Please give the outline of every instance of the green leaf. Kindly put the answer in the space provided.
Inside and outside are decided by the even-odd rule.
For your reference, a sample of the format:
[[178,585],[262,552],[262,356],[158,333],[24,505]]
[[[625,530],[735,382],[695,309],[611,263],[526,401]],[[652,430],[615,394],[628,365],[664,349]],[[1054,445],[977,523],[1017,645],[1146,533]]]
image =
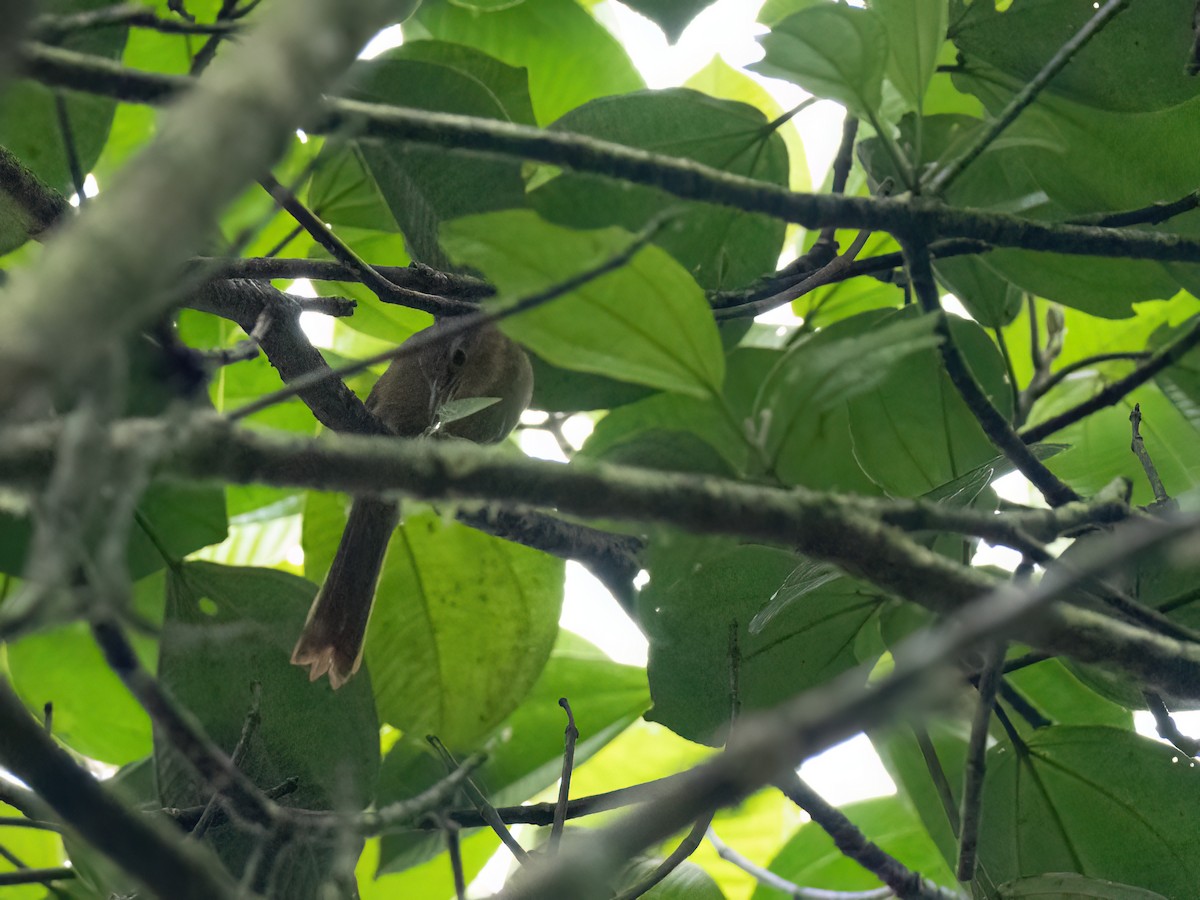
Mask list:
[[426,0],[405,26],[405,37],[426,37],[471,46],[512,66],[527,68],[532,105],[540,125],[552,122],[571,109],[597,97],[641,89],[645,85],[619,42],[600,24],[572,0],[526,0],[518,5],[489,12],[463,8],[450,0]]
[[1024,296],[1021,290],[999,273],[989,262],[988,257],[984,256],[967,256],[938,260],[934,265],[938,280],[956,296],[975,320],[986,328],[1002,327],[1012,322],[1024,308]]
[[869,314],[836,324],[807,340],[798,341],[787,351],[761,386],[752,421],[764,423],[763,450],[776,467],[809,456],[809,446],[823,440],[829,412],[842,411],[852,399],[879,389],[893,376],[893,370],[914,354],[936,347],[940,341],[934,333],[934,317]]
[[1200,866],[1191,841],[1200,808],[1200,786],[1190,765],[1172,748],[1125,731],[1099,727],[1055,727],[1038,730],[1020,751],[1006,742],[989,750],[983,796],[979,846],[981,867],[993,884],[1051,872],[1072,872],[1144,888],[1170,896],[1189,896],[1200,879]]
[[[439,223],[464,215],[524,205],[524,187],[518,161],[462,156],[400,142],[357,141],[348,145],[330,143],[322,153],[324,159],[347,153],[356,154],[370,175],[404,235],[409,257],[438,268],[447,268],[448,261],[438,244]],[[375,59],[355,64],[344,92],[355,99],[440,112],[449,112],[505,121],[531,116],[527,95],[522,92],[523,74],[468,48],[419,41],[413,46],[427,45],[415,53],[406,44]],[[347,195],[370,207],[370,184],[365,182]],[[353,164],[334,162],[328,167],[333,175],[353,168]],[[332,185],[316,184],[313,191],[322,198],[332,194]],[[334,213],[345,207],[345,200],[333,207]],[[506,102],[514,105],[511,115]]]
[[[7,645],[8,672],[16,691],[28,708],[40,718],[45,703],[53,703],[53,735],[79,754],[113,765],[122,765],[146,756],[151,750],[151,724],[147,715],[103,658],[85,622],[76,622],[33,634]],[[155,622],[161,618],[165,581],[161,571],[134,584],[134,610],[148,621]],[[129,636],[142,664],[153,669],[158,649],[155,641],[137,632]]]
[[[909,355],[894,364],[880,387],[852,398],[850,405],[850,424],[856,458],[870,477],[889,492],[901,496],[918,496],[968,472],[995,457],[996,452],[945,373],[938,352],[927,350]],[[957,346],[985,392],[1005,417],[1009,414],[1012,400],[1002,359],[992,342],[977,324],[951,316],[949,321]]]
[[[899,795],[849,804],[841,810],[870,840],[910,869],[940,884],[953,884],[955,879],[913,808]],[[793,883],[807,887],[841,891],[861,891],[881,887],[879,880],[840,851],[826,832],[815,823],[809,822],[799,828],[770,863],[770,871]],[[764,885],[755,890],[752,900],[774,900],[781,893]]]
[[748,67],[760,74],[792,81],[816,96],[836,100],[857,116],[874,117],[882,101],[882,80],[888,60],[889,43],[887,30],[872,10],[829,4],[820,4],[803,9],[776,24],[761,41],[766,55],[765,59]]
[[[409,504],[404,521],[393,535],[377,590],[376,606],[368,633],[365,656],[371,668],[380,718],[414,736],[435,734],[451,747],[470,747],[522,702],[544,667],[557,632],[563,573],[562,561],[539,552],[494,538]],[[302,542],[307,576],[316,580],[324,578],[346,519],[341,497],[309,493],[306,503]]]
[[[882,602],[876,594],[846,578],[810,593],[803,602],[786,607],[758,632],[748,627],[796,567],[797,557],[784,551],[718,539],[703,539],[664,534],[653,542],[645,558],[651,581],[639,595],[639,619],[651,643],[648,671],[654,705],[646,718],[662,723],[687,739],[710,744],[721,742],[731,716],[731,665],[737,665],[740,707],[745,711],[769,708],[856,665],[854,638]],[[731,641],[735,632],[738,663],[731,662]]]
[[939,52],[946,35],[948,20],[948,0],[873,0],[871,8],[879,18],[887,32],[890,55],[887,69],[889,78],[908,102],[911,108],[921,109],[924,95],[934,72]]
[[[504,332],[554,365],[702,397],[719,390],[724,374],[724,356],[708,305],[693,279],[657,247],[645,247],[627,264],[537,308],[504,321]],[[561,283],[627,250],[632,237],[616,229],[582,232],[553,226],[526,210],[475,216],[450,223],[443,228],[443,241],[455,260],[483,271],[501,292],[497,306]]]
[[760,110],[782,137],[786,146],[789,165],[788,184],[793,191],[808,191],[812,189],[812,178],[807,161],[803,140],[794,118],[775,124],[786,113],[779,103],[763,86],[740,69],[732,68],[719,54],[713,56],[709,63],[688,78],[683,86],[715,98],[746,104]]
[[655,22],[665,33],[669,43],[674,44],[680,37],[685,29],[699,13],[714,3],[714,0],[630,0],[625,5]]
[[534,392],[530,407],[549,412],[576,412],[588,410],[612,409],[643,399],[652,393],[651,388],[608,378],[598,374],[578,372],[556,366],[543,360],[531,351],[529,355],[534,374]]
[[[656,244],[669,252],[706,289],[737,288],[775,268],[785,232],[782,221],[703,203],[683,203],[665,191],[630,185],[615,191],[612,180],[597,175],[563,173],[531,192],[530,203],[547,220],[577,228],[599,228],[616,224],[634,233],[668,209],[679,214],[653,238]],[[554,123],[552,129],[577,133],[700,163],[731,173],[786,187],[789,175],[788,151],[781,135],[769,126],[762,112],[745,104],[719,100],[685,88],[605,97],[570,112]]]
[[[312,684],[290,660],[291,648],[302,627],[317,586],[277,570],[226,567],[205,563],[189,563],[169,575],[167,613],[160,642],[159,681],[194,716],[211,738],[229,754],[237,743],[251,704],[252,684],[261,684],[260,723],[256,726],[241,768],[261,789],[273,788],[289,778],[298,778],[298,790],[277,802],[308,809],[362,810],[373,798],[379,767],[379,730],[368,673],[362,671],[335,695],[326,681]],[[316,897],[335,864],[335,849],[327,843],[299,840],[289,843],[281,850],[271,896],[294,898]],[[205,803],[209,792],[169,743],[156,738],[155,758],[161,801],[165,806],[186,807]],[[207,836],[232,872],[241,872],[259,845],[258,839],[235,828],[212,829]]]
[[[1112,702],[1089,688],[1072,674],[1072,669],[1059,660],[1046,660],[1006,675],[1007,682],[1042,712],[1058,724],[1067,725],[1101,725],[1128,730],[1133,728],[1133,720],[1128,710]],[[1139,709],[1145,701],[1139,696]]]
[[[1192,36],[1179,22],[1191,13],[1186,3],[1175,0],[1143,4],[1133,15],[1118,14],[1083,47],[1048,85],[1045,91],[1085,105],[1113,111],[1143,112],[1176,106],[1197,96],[1196,81],[1188,76],[1179,61],[1189,58]],[[1001,13],[990,3],[972,3],[969,13],[957,22],[951,37],[970,67],[984,61],[1022,84],[1028,82],[1071,36],[1095,15],[1096,7],[1085,0],[1022,0]]]
[[[575,750],[575,765],[581,765],[626,729],[650,705],[645,672],[641,668],[620,665],[603,658],[594,647],[567,632],[562,632],[546,666],[524,702],[475,745],[487,751],[487,760],[474,777],[494,806],[521,804],[555,783],[561,774],[565,714],[558,704],[559,697],[566,697],[572,706],[580,733]],[[397,744],[385,759],[378,795],[378,804],[393,802],[415,795],[445,776],[444,767],[431,753],[427,744],[415,737]],[[445,845],[439,834],[429,838],[397,833],[383,837],[380,854],[380,872],[396,871],[421,861]],[[453,748],[461,755],[471,751],[470,747]]]
[[[760,383],[782,355],[777,351],[754,348],[738,348],[727,357],[727,372],[721,397],[698,397],[659,393],[609,412],[598,422],[581,451],[582,456],[604,460],[623,454],[622,445],[631,442],[642,442],[644,436],[664,432],[685,432],[694,435],[716,450],[735,473],[744,473],[756,469],[756,459],[745,425],[749,421]],[[696,460],[702,461],[701,469],[710,469],[708,453],[699,453],[682,470],[697,471]]]

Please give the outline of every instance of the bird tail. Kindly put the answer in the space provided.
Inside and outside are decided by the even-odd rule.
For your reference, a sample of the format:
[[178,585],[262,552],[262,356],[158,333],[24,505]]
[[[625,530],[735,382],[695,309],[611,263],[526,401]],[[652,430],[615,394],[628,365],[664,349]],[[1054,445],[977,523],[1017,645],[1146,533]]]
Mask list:
[[365,635],[373,603],[376,586],[389,539],[399,519],[399,503],[375,497],[361,496],[354,499],[346,526],[330,570],[310,609],[306,623],[291,656],[291,663],[308,667],[311,682],[328,673],[331,686],[336,690],[357,671],[361,663]]

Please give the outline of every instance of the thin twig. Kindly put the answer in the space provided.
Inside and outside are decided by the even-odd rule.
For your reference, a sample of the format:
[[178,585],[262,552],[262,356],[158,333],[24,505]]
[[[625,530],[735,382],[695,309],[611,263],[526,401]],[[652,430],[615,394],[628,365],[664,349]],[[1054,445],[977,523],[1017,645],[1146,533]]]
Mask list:
[[660,883],[692,855],[702,842],[714,816],[712,811],[696,821],[690,831],[671,854],[665,859],[646,877],[628,889],[617,894],[614,900],[633,900],[647,893]]
[[790,302],[819,287],[832,282],[848,269],[872,233],[864,230],[859,232],[846,251],[798,283],[770,296],[737,306],[715,309],[712,316],[718,321],[756,316]]
[[1144,224],[1157,225],[1177,216],[1200,207],[1200,190],[1195,190],[1174,201],[1153,203],[1141,208],[1112,213],[1077,217],[1067,220],[1069,224],[1094,225],[1104,227],[1127,227]]
[[1004,109],[966,150],[943,168],[928,183],[928,194],[942,195],[949,186],[1034,100],[1049,83],[1095,35],[1129,4],[1129,0],[1108,0],[1071,39],[1064,43],[1040,71],[1012,98]]
[[1033,729],[1047,728],[1055,723],[1048,718],[1017,690],[1007,679],[1001,678],[998,687],[998,696],[1006,703]]
[[365,261],[297,198],[294,193],[270,175],[260,177],[259,182],[283,209],[287,212],[326,250],[341,264],[355,273],[363,284],[375,293],[381,301],[412,306],[414,302],[437,304],[440,298],[424,296],[419,292],[393,284]]
[[[494,120],[341,99],[329,99],[322,118],[309,127],[312,133],[326,133],[354,125],[363,137],[400,140],[419,145],[533,160],[654,187],[683,199],[705,201],[778,218],[810,228],[831,226],[885,231],[918,230],[1000,246],[1070,254],[1193,262],[1200,261],[1200,239],[1177,234],[1159,234],[1137,229],[1111,229],[1040,222],[1011,215],[964,208],[951,208],[929,201],[803,193],[670,156],[571,133],[551,131]],[[22,72],[44,83],[139,103],[161,104],[192,86],[192,79],[135,71],[105,59],[28,42],[20,47],[18,64]]]
[[1145,446],[1140,430],[1142,419],[1140,404],[1135,403],[1129,417],[1132,431],[1131,450],[1139,459],[1154,494],[1156,503],[1161,504],[1168,503],[1170,499],[1167,493],[1151,457]]
[[1024,401],[1026,408],[1032,406],[1032,402],[1043,396],[1071,375],[1079,371],[1091,368],[1101,363],[1112,361],[1123,361],[1144,362],[1152,356],[1151,351],[1128,351],[1097,354],[1071,362],[1037,382],[1032,382],[1026,392],[1028,399]]
[[1044,496],[1052,507],[1081,499],[1078,494],[1050,472],[1040,460],[1033,454],[987,397],[961,355],[941,306],[930,262],[928,247],[920,238],[903,236],[901,242],[908,264],[911,284],[925,313],[938,316],[936,329],[942,338],[939,348],[946,371],[955,387],[989,439],[1004,455]]
[[[496,811],[472,779],[469,776],[463,779],[461,786],[482,817],[519,862],[524,865],[529,862],[528,854],[515,839]],[[443,760],[448,772],[451,773],[460,768],[454,757],[436,736],[428,735],[427,740]]]
[[928,731],[923,726],[913,725],[913,732],[927,770],[952,832],[957,837],[961,831],[958,805],[954,800],[952,788]]
[[956,875],[960,882],[969,882],[974,878],[977,859],[979,827],[982,809],[982,792],[985,774],[988,735],[1000,677],[1000,670],[1004,660],[1006,644],[1001,641],[986,647],[984,662],[978,681],[978,700],[970,734],[964,771],[960,813],[959,850]]
[[455,887],[455,894],[456,900],[466,900],[466,883],[461,854],[459,831],[454,822],[444,823],[444,829],[447,845],[447,849]]
[[565,823],[570,793],[570,785],[574,764],[575,748],[579,733],[568,699],[564,697],[558,700],[567,717],[567,724],[564,735],[565,744],[558,799],[553,823],[548,841],[548,850],[552,853],[556,851],[561,839]]

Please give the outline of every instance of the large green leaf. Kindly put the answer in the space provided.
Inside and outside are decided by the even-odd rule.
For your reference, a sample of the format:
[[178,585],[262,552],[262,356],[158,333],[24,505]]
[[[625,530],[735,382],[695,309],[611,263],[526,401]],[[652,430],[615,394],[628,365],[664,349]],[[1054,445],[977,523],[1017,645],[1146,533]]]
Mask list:
[[[1092,107],[1116,111],[1139,112],[1173,107],[1197,96],[1197,83],[1185,73],[1182,63],[1191,51],[1192,36],[1187,27],[1193,8],[1188,0],[1150,0],[1138,4],[1131,14],[1119,14],[1092,38],[1051,81],[1045,91]],[[1000,13],[992,3],[973,3],[954,28],[951,37],[969,66],[982,60],[1022,83],[1028,82],[1072,35],[1095,15],[1096,5],[1089,0],[1017,0]]]
[[[853,648],[857,634],[873,616],[882,599],[859,584],[844,578],[810,593],[801,602],[788,605],[758,631],[750,623],[768,603],[798,564],[795,556],[786,551],[716,539],[702,539],[664,534],[654,541],[646,557],[651,580],[639,596],[639,619],[650,641],[649,676],[654,705],[647,717],[663,723],[680,735],[702,743],[720,743],[732,712],[731,684],[736,681],[741,710],[769,708],[858,664]],[[730,649],[736,633],[736,661]]]
[[[856,458],[873,481],[895,495],[916,497],[967,473],[995,457],[997,453],[945,373],[938,351],[927,350],[911,354],[892,364],[884,381],[877,387],[850,400],[850,424]],[[1002,360],[990,338],[974,323],[951,316],[950,325],[956,343],[977,380],[1004,416],[1011,408],[1012,398]],[[863,326],[879,313],[861,316]]]
[[[784,224],[775,219],[708,204],[682,202],[662,190],[627,185],[615,190],[613,181],[596,175],[563,173],[531,193],[529,203],[550,221],[578,228],[597,228],[615,224],[634,232],[665,210],[679,210],[681,214],[655,236],[655,242],[670,253],[706,289],[737,288],[774,269],[783,240]],[[786,187],[789,176],[788,150],[778,130],[769,128],[763,113],[742,103],[720,100],[684,88],[614,96],[594,101],[563,116],[552,127],[697,162],[735,174]]]
[[887,32],[890,53],[887,71],[889,79],[903,95],[911,108],[922,108],[924,94],[932,77],[948,23],[948,0],[874,0],[870,6],[882,22]]
[[[866,479],[835,482],[822,471],[822,464],[836,464],[837,457],[846,458],[844,410],[853,399],[883,388],[907,358],[936,346],[940,342],[933,332],[934,318],[868,314],[838,323],[809,339],[793,344],[762,383],[751,421],[763,423],[761,440],[764,453],[774,469],[790,483],[808,483],[836,489],[867,487]],[[842,442],[831,441],[833,433],[842,436]],[[830,447],[838,451],[831,455],[820,450]],[[857,465],[848,471],[856,475]]]
[[1174,897],[1190,896],[1200,879],[1200,865],[1191,836],[1200,823],[1200,784],[1192,767],[1172,748],[1125,731],[1099,727],[1062,727],[1044,728],[1029,737],[1022,749],[1005,742],[989,750],[979,840],[980,860],[992,884],[1049,872],[1073,872],[1136,886]]
[[[474,777],[495,806],[520,804],[556,782],[561,772],[566,717],[557,700],[565,696],[572,705],[580,735],[575,748],[575,764],[580,765],[609,743],[650,705],[644,670],[614,663],[577,637],[563,631],[541,675],[522,704],[477,744],[487,752],[487,760]],[[416,735],[396,745],[384,761],[377,802],[384,804],[413,796],[444,776],[444,768],[421,738]],[[440,836],[429,838],[398,834],[384,836],[381,846],[379,868],[382,873],[411,866],[442,847]],[[456,747],[459,754],[468,753],[473,747]]]
[[527,68],[533,108],[540,124],[549,123],[574,108],[594,98],[643,88],[644,84],[619,42],[573,0],[529,0],[487,13],[465,8],[452,0],[426,0],[404,27],[406,37],[428,37],[474,47],[512,66]]
[[[372,180],[405,237],[409,257],[442,269],[449,263],[438,244],[438,229],[441,222],[472,213],[522,206],[525,192],[518,161],[462,156],[399,142],[364,141],[328,145],[323,153],[324,163],[310,192],[326,216],[348,215],[348,224],[368,225],[367,216],[377,215]],[[407,44],[373,60],[357,63],[350,72],[344,92],[357,99],[441,112],[528,123],[532,117],[523,73],[468,47],[436,42]],[[353,181],[355,162],[360,162],[371,178]],[[390,221],[382,219],[376,227],[390,227]],[[352,160],[337,159],[350,153]]]
[[[380,579],[366,647],[380,718],[417,738],[434,733],[451,747],[471,746],[521,703],[542,671],[557,633],[564,567],[560,560],[513,543],[494,538],[417,507],[409,507],[404,521],[393,535]],[[332,560],[346,515],[342,498],[312,493],[307,497],[303,529],[306,574],[319,581]]]
[[[703,397],[719,391],[724,375],[724,360],[719,336],[704,296],[690,276],[657,247],[646,247],[625,265],[536,308],[503,322],[505,332],[546,360],[558,366]],[[562,283],[626,250],[633,238],[617,228],[582,232],[550,225],[528,210],[475,216],[450,223],[443,228],[443,240],[455,261],[480,269],[501,291],[497,306]]]
[[875,115],[881,105],[883,76],[889,59],[888,31],[873,10],[830,4],[817,4],[801,10],[774,25],[771,31],[761,39],[766,57],[749,68],[764,75],[792,81],[816,96],[833,99],[845,105],[853,114],[870,117]]
[[[910,869],[940,884],[954,884],[954,878],[912,807],[899,795],[868,800],[848,805],[841,810],[870,840]],[[806,887],[842,891],[862,891],[882,886],[876,878],[840,851],[826,832],[815,823],[809,822],[799,828],[769,865],[770,871],[795,884]],[[753,895],[753,900],[773,900],[783,896],[779,891],[761,884]]]
[[[623,458],[629,461],[636,460],[637,454],[628,452],[624,445],[642,441],[645,435],[686,432],[697,437],[716,450],[732,471],[739,474],[760,470],[761,466],[751,438],[739,424],[749,420],[760,384],[781,356],[779,351],[753,348],[738,348],[727,357],[727,372],[721,396],[701,398],[677,394],[658,393],[610,412],[599,421],[581,451],[584,456],[602,460]],[[686,471],[713,471],[708,453],[698,452],[680,467]]]
[[[262,789],[272,788],[289,778],[298,778],[298,789],[280,802],[308,809],[361,809],[372,801],[379,767],[379,730],[368,673],[361,672],[335,695],[327,682],[310,683],[301,669],[290,664],[290,653],[317,587],[312,583],[276,570],[226,567],[205,563],[189,563],[169,574],[167,612],[161,639],[159,677],[166,690],[190,712],[217,744],[230,753],[238,742],[251,701],[252,685],[261,685],[260,720],[240,768]],[[331,845],[295,840],[280,851],[270,896],[297,898],[321,896],[322,884],[334,870],[336,851]],[[166,739],[156,734],[155,755],[160,796],[164,806],[185,807],[206,803],[209,791]],[[259,846],[258,839],[235,828],[212,829],[208,837],[231,871],[240,872]]]

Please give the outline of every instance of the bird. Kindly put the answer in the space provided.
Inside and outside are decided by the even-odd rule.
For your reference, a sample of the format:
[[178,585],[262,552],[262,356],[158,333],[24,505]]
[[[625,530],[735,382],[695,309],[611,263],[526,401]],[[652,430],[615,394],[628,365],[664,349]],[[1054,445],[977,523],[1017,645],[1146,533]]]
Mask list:
[[[422,348],[396,357],[372,388],[365,405],[390,433],[400,438],[454,437],[482,444],[501,442],[514,428],[533,397],[533,370],[525,351],[493,325],[458,333],[447,331],[448,319],[443,319],[408,339],[405,344],[422,334]],[[399,520],[399,502],[378,496],[356,495],[332,565],[313,602],[291,657],[292,664],[309,668],[310,682],[328,674],[331,687],[337,690],[359,669],[376,587],[390,537]],[[494,401],[465,416],[442,415],[448,403],[473,398]]]

